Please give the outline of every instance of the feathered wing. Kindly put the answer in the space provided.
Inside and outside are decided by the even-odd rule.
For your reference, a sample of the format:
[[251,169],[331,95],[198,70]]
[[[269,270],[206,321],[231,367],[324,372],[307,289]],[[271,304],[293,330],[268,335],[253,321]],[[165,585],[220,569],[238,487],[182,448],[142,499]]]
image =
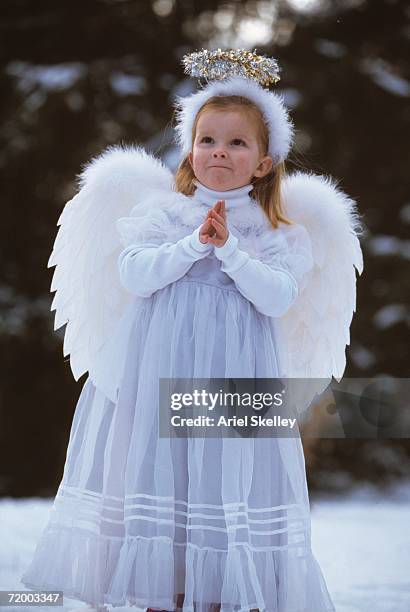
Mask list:
[[300,412],[307,408],[316,395],[324,391],[333,377],[340,382],[346,367],[346,345],[350,344],[350,326],[356,306],[356,270],[361,274],[363,270],[363,257],[358,237],[364,229],[355,202],[339,189],[332,178],[297,172],[284,180],[282,190],[285,215],[292,221],[303,226],[309,234],[313,259],[313,267],[304,286],[294,304],[282,319],[281,323],[288,349],[288,378],[323,379],[298,388],[296,408]]
[[171,172],[158,160],[139,147],[128,147],[112,146],[87,164],[79,179],[80,190],[65,206],[57,223],[59,229],[47,267],[56,266],[50,290],[56,292],[51,307],[55,312],[55,330],[66,324],[63,351],[65,356],[70,355],[70,364],[75,380],[88,371],[91,378],[113,402],[116,398],[116,376],[107,376],[104,358],[114,332],[133,298],[120,284],[117,263],[122,247],[120,235],[116,228],[116,221],[121,217],[128,216],[133,207],[148,197],[153,184],[157,191],[169,192],[172,187],[173,177]]

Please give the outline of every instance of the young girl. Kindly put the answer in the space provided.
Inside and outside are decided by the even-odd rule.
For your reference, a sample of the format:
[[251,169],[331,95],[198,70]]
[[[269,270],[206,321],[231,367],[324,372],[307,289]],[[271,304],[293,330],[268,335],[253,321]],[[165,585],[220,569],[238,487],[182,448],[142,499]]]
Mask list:
[[[139,148],[112,148],[90,163],[82,175],[80,192],[65,206],[50,265],[57,265],[53,282],[56,328],[66,323],[64,354],[70,353],[74,376],[89,372],[75,411],[63,476],[48,524],[38,544],[33,561],[21,580],[29,588],[63,590],[64,594],[104,610],[103,604],[131,605],[154,610],[212,611],[315,612],[334,610],[321,570],[311,550],[309,505],[303,451],[299,435],[273,437],[159,437],[159,379],[202,378],[342,377],[345,364],[344,353],[355,302],[355,267],[362,272],[361,252],[356,233],[360,228],[354,204],[326,178],[301,173],[286,177],[284,163],[292,141],[292,125],[280,97],[261,86],[247,68],[243,52],[230,52],[230,76],[226,78],[227,59],[219,52],[206,55],[208,71],[213,61],[220,78],[188,98],[179,99],[177,129],[183,156],[175,178],[159,161]],[[299,411],[309,407],[308,393],[296,404]],[[238,65],[243,73],[231,75]]]

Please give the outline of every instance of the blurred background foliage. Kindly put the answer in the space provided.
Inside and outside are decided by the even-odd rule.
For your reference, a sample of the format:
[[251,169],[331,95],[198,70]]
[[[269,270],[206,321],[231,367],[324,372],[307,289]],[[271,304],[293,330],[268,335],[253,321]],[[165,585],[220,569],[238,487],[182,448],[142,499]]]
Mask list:
[[[53,269],[47,269],[60,211],[76,190],[76,176],[85,162],[111,143],[142,143],[175,169],[178,159],[172,139],[172,102],[175,94],[186,94],[197,88],[194,80],[185,79],[180,63],[184,53],[203,47],[242,47],[278,57],[283,76],[276,90],[283,94],[297,128],[295,149],[289,159],[288,170],[305,169],[334,176],[345,191],[357,201],[369,232],[363,243],[365,270],[358,282],[357,312],[352,322],[346,376],[369,377],[380,375],[408,377],[409,224],[410,216],[408,142],[410,83],[408,76],[410,6],[403,0],[294,0],[203,2],[188,0],[123,1],[119,0],[3,0],[0,6],[0,89],[0,165],[2,192],[0,310],[1,369],[0,402],[0,495],[25,496],[54,494],[62,474],[72,415],[85,377],[76,384],[62,352],[62,330],[54,333],[49,290]],[[362,480],[383,484],[410,473],[410,446],[408,440],[346,440],[324,439],[306,443],[308,475],[312,490],[342,490]]]

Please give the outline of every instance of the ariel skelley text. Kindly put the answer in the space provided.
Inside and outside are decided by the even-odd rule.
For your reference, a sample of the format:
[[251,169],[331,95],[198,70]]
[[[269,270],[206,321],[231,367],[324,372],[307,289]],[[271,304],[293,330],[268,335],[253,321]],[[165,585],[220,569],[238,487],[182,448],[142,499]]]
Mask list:
[[271,418],[264,418],[258,415],[239,417],[234,416],[229,418],[221,416],[217,419],[208,416],[186,417],[182,417],[174,414],[171,418],[171,425],[175,427],[242,427],[252,426],[257,427],[288,427],[293,428],[296,422],[296,418],[284,418],[277,415]]

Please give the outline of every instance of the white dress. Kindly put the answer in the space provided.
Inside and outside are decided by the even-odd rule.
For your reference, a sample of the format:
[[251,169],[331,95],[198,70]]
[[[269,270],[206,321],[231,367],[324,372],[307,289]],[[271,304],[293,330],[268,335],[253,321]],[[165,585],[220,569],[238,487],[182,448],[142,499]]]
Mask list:
[[[270,268],[239,249],[232,230],[226,244],[220,249],[200,243],[197,230],[174,245],[127,247],[120,255],[119,270],[122,283],[137,296],[127,315],[131,323],[122,382],[117,403],[111,401],[87,379],[78,400],[71,431],[64,472],[47,525],[39,541],[33,561],[21,579],[28,588],[62,589],[65,595],[95,604],[134,605],[143,608],[205,612],[219,608],[224,612],[259,610],[263,612],[321,612],[334,610],[323,576],[311,549],[309,504],[302,444],[299,437],[283,438],[158,438],[158,378],[221,377],[272,378],[281,374],[280,357],[272,319],[281,316],[297,297],[298,284],[288,270]],[[228,217],[230,209],[248,204],[251,185],[224,193]],[[199,185],[194,197],[211,207],[222,195]]]

